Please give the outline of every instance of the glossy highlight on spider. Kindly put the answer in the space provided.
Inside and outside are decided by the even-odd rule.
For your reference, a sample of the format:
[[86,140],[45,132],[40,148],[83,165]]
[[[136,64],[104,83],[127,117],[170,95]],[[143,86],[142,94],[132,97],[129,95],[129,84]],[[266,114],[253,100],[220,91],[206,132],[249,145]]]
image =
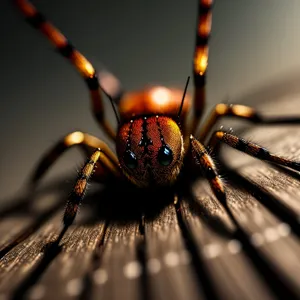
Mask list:
[[[90,180],[101,183],[113,180],[117,183],[123,181],[141,188],[160,186],[174,186],[180,174],[188,179],[192,169],[208,181],[214,195],[231,214],[226,201],[226,189],[210,153],[215,151],[220,143],[224,143],[233,148],[259,159],[274,163],[300,171],[300,163],[272,154],[265,148],[223,130],[213,131],[214,126],[222,117],[235,117],[255,123],[299,123],[300,118],[267,119],[251,107],[237,104],[231,105],[221,103],[215,106],[207,118],[200,124],[206,101],[206,77],[209,49],[208,43],[211,33],[212,12],[213,0],[198,0],[196,39],[192,63],[194,92],[191,98],[187,92],[189,77],[184,90],[159,86],[149,86],[135,92],[124,92],[117,78],[106,70],[97,71],[87,58],[76,49],[69,40],[40,13],[29,0],[15,0],[16,5],[30,24],[47,38],[64,58],[68,59],[86,83],[89,93],[93,115],[107,136],[115,142],[117,155],[101,139],[79,131],[69,133],[60,140],[41,158],[30,179],[30,184],[33,188],[56,160],[66,151],[75,146],[79,147],[88,158],[79,175],[68,200],[63,219],[64,226],[60,239],[75,219],[80,204],[83,200],[87,185]],[[101,91],[105,94],[113,106],[118,124],[117,133],[106,118]],[[192,106],[192,118],[187,118]]]

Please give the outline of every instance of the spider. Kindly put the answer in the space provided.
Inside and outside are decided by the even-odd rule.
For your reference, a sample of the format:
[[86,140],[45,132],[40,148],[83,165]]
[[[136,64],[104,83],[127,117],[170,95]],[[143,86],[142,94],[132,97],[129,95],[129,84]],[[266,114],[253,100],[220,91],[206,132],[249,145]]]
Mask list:
[[[278,123],[299,123],[299,118],[265,118],[254,109],[248,106],[235,104],[231,105],[221,103],[216,105],[208,117],[198,129],[202,114],[205,107],[206,72],[208,63],[208,43],[211,32],[212,10],[213,0],[198,0],[198,8],[196,38],[193,63],[193,77],[194,89],[193,102],[186,93],[189,76],[184,91],[176,89],[157,86],[148,87],[136,92],[124,92],[117,78],[107,71],[97,72],[94,67],[70,42],[60,31],[56,28],[27,0],[15,0],[18,7],[32,26],[41,31],[64,57],[70,61],[86,82],[89,92],[94,116],[105,133],[115,142],[117,155],[101,140],[89,134],[77,131],[68,134],[43,156],[29,181],[31,186],[35,186],[55,160],[67,150],[76,145],[80,147],[89,157],[79,174],[72,192],[69,197],[63,217],[63,233],[73,223],[85,193],[87,185],[93,173],[93,180],[100,183],[106,180],[126,181],[140,188],[144,188],[175,185],[180,175],[188,176],[191,167],[208,180],[212,191],[226,209],[226,194],[223,181],[219,175],[210,153],[216,149],[219,144],[224,143],[235,149],[262,160],[300,171],[300,163],[273,154],[263,147],[235,135],[231,131],[219,130],[211,132],[214,125],[222,117],[236,117],[255,123],[273,124]],[[117,133],[113,130],[105,115],[101,91],[107,96],[113,107],[118,124]],[[191,122],[187,116],[193,104],[193,114]]]

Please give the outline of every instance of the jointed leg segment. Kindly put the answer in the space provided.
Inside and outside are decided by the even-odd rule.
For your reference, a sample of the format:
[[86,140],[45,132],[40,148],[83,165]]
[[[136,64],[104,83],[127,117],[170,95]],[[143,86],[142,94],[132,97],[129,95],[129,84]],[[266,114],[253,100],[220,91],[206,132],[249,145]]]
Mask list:
[[204,145],[202,144],[191,135],[190,138],[190,147],[193,159],[198,167],[199,167],[202,174],[208,181],[214,194],[221,203],[227,207],[226,196],[223,183],[218,173],[215,165],[212,159],[208,153]]
[[236,149],[249,155],[265,161],[271,162],[277,164],[288,167],[295,170],[300,171],[300,162],[293,161],[282,157],[280,157],[271,153],[266,149],[254,143],[247,141],[244,139],[236,136],[230,133],[223,131],[216,131],[212,136],[209,143],[209,147],[214,149],[219,142],[225,143],[231,147]]
[[[48,169],[55,161],[58,158],[67,150],[76,145],[81,146],[85,153],[89,153],[90,158],[87,161],[79,174],[72,192],[69,197],[65,210],[63,221],[64,226],[56,242],[58,244],[61,240],[69,226],[72,224],[76,216],[80,204],[84,197],[88,182],[91,178],[92,174],[96,172],[96,167],[103,167],[104,175],[109,175],[115,178],[121,178],[121,173],[116,156],[114,154],[105,143],[93,136],[79,132],[74,132],[67,135],[52,148],[43,158],[30,179],[30,185],[34,187]],[[97,179],[99,181],[103,179],[103,175],[101,171],[96,173]]]
[[242,105],[235,105],[219,104],[217,105],[204,123],[200,132],[196,131],[200,121],[204,109],[206,98],[205,94],[206,92],[206,72],[208,64],[208,58],[209,50],[208,41],[210,37],[211,31],[212,12],[213,0],[199,0],[198,11],[197,31],[193,65],[194,83],[194,113],[190,128],[190,132],[200,140],[203,143],[208,136],[212,128],[221,116],[231,116],[243,118],[255,123],[272,124],[279,123],[277,124],[292,123],[300,123],[300,117],[284,118],[275,118],[271,119],[260,116],[253,108]]
[[252,108],[248,106],[240,105],[236,104],[232,105],[226,104],[217,104],[212,111],[201,127],[200,133],[195,134],[201,142],[205,142],[206,139],[213,127],[221,117],[229,116],[233,117],[237,117],[257,123],[262,121],[261,116]]
[[193,65],[194,83],[195,88],[194,93],[194,113],[193,122],[191,126],[191,132],[194,132],[198,124],[204,108],[205,102],[206,71],[208,63],[208,54],[209,50],[208,46],[208,42],[211,30],[212,10],[213,0],[199,0],[198,12],[198,16],[197,31]]
[[235,117],[250,121],[251,122],[259,124],[300,124],[300,117],[284,117],[268,118],[264,117],[258,113],[255,109],[248,106],[236,104],[225,104],[221,103],[216,105],[210,114],[201,127],[200,132],[195,134],[195,135],[201,142],[205,142],[206,139],[209,135],[214,126],[220,118],[228,116],[231,117]]
[[103,128],[107,135],[114,139],[116,134],[108,122],[105,120],[103,103],[99,88],[100,88],[95,68],[92,65],[78,50],[76,50],[63,34],[49,22],[46,19],[28,0],[15,0],[16,4],[25,16],[30,24],[37,29],[38,29],[48,38],[61,54],[71,62],[87,83],[91,98],[92,110],[96,119]]
[[77,179],[76,183],[70,196],[69,197],[65,210],[63,221],[65,227],[69,227],[73,222],[75,218],[80,204],[85,194],[88,182],[90,179],[98,163],[107,164],[107,160],[105,158],[103,161],[103,152],[99,147],[91,156],[87,161],[81,171]]
[[[300,162],[293,161],[282,157],[277,156],[271,153],[266,149],[258,145],[238,137],[230,133],[222,131],[216,131],[212,136],[209,143],[209,147],[213,150],[217,144],[221,142],[225,143],[231,147],[236,149],[256,158],[294,169],[295,170],[300,171]],[[230,216],[234,221],[234,217],[228,206],[224,185],[221,178],[220,178],[214,163],[208,152],[206,147],[201,142],[197,140],[191,135],[190,138],[190,150],[195,163],[199,168],[202,174],[208,181],[215,196],[222,204]]]
[[33,188],[46,172],[49,168],[63,153],[74,146],[79,146],[84,151],[85,155],[90,155],[94,149],[100,148],[102,152],[103,159],[109,161],[105,164],[112,172],[118,170],[118,161],[115,155],[104,142],[95,137],[88,134],[77,131],[69,134],[55,144],[54,147],[43,156],[32,175],[30,176],[29,183]]

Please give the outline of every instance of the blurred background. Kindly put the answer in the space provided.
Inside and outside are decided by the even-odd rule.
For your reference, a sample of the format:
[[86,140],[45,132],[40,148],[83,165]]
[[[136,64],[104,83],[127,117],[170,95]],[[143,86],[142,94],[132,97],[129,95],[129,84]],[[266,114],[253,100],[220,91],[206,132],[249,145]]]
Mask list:
[[[71,65],[54,51],[50,44],[41,34],[30,27],[9,0],[0,2],[0,13],[2,24],[0,28],[1,44],[0,48],[1,72],[0,88],[1,92],[0,127],[1,142],[0,147],[0,201],[15,194],[20,188],[42,154],[60,138],[67,133],[77,129],[93,134],[107,141],[91,115],[88,94],[85,84]],[[147,84],[160,84],[172,86],[184,87],[187,76],[191,74],[197,10],[197,0],[125,0],[42,0],[33,2],[71,41],[97,67],[104,65],[120,79],[126,89],[130,90],[140,88]],[[257,103],[258,99],[253,99],[253,95],[260,95],[260,91],[276,89],[279,84],[285,95],[290,94],[289,81],[297,82],[300,77],[300,35],[299,0],[220,0],[215,3],[213,15],[213,22],[208,75],[208,108],[226,99],[233,103],[247,99],[248,104]],[[75,174],[83,160],[76,150],[72,150],[54,166],[47,178],[65,174]],[[108,105],[110,119],[115,122]],[[189,91],[194,88],[190,84]]]

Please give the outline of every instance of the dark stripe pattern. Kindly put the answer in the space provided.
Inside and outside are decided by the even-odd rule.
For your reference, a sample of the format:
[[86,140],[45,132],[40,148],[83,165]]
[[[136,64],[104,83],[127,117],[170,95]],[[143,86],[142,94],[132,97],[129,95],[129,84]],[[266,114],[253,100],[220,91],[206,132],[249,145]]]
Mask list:
[[[206,80],[205,81],[206,74],[206,66],[203,70],[203,72],[199,73],[199,64],[202,59],[208,59],[208,43],[211,31],[210,21],[212,14],[212,1],[203,0],[199,0],[198,12],[198,16],[196,36],[196,42],[194,56],[194,81],[197,87],[205,86]],[[208,30],[199,30],[205,28]],[[207,53],[204,52],[207,47]]]
[[201,172],[204,177],[208,180],[210,185],[213,192],[217,198],[221,203],[225,204],[226,198],[225,192],[221,178],[220,178],[215,165],[212,159],[208,153],[205,147],[197,140],[192,136],[190,138],[192,156],[197,166],[199,166]]
[[42,24],[46,22],[46,19],[44,15],[38,12],[32,16],[26,18],[27,22],[32,26],[37,29],[39,29]]
[[[116,134],[104,117],[104,109],[102,103],[102,97],[98,88],[104,89],[100,85],[97,76],[97,72],[93,66],[68,40],[63,34],[46,19],[44,15],[39,12],[29,0],[15,0],[16,4],[20,10],[25,16],[26,20],[35,28],[39,30],[56,48],[59,53],[70,61],[80,74],[85,81],[90,91],[90,95],[92,102],[92,110],[98,122],[103,128],[107,135],[114,139]],[[110,101],[114,100],[109,96]]]
[[74,51],[74,47],[72,46],[70,42],[67,42],[63,47],[59,47],[57,48],[60,54],[64,56],[66,58],[71,58],[72,55]]
[[101,149],[97,149],[87,161],[79,174],[72,192],[69,197],[68,200],[63,218],[63,222],[65,226],[70,226],[73,222],[75,218],[80,204],[85,194],[88,182],[92,175],[97,162],[101,156]]
[[98,78],[96,73],[91,77],[89,77],[85,79],[85,81],[89,89],[89,90],[93,91],[97,91],[99,88],[100,87]]
[[232,147],[238,150],[261,160],[267,161],[288,167],[298,171],[300,171],[300,162],[293,161],[289,159],[278,156],[271,153],[265,148],[256,144],[239,137],[227,132],[221,131],[217,131],[214,133],[214,137]]
[[142,133],[142,137],[139,143],[140,148],[141,147],[145,147],[145,152],[149,153],[148,152],[148,146],[153,144],[153,142],[148,136],[147,121],[147,117],[145,117],[143,118]]

